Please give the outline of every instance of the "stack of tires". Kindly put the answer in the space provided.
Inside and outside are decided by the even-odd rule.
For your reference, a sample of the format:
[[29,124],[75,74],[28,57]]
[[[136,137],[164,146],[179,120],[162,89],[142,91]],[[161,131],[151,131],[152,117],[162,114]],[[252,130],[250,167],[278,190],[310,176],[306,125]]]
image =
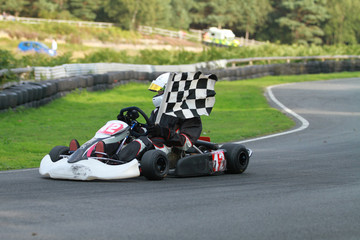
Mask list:
[[76,76],[38,82],[31,82],[9,87],[1,91],[0,92],[0,111],[21,106],[28,107],[38,107],[47,103],[55,99],[63,96],[76,89],[85,89],[89,91],[94,91],[110,89],[115,86],[136,80],[137,81],[145,81],[154,79],[158,76],[155,73],[127,71],[120,71],[118,72],[111,72],[104,74],[93,74],[80,76]]
[[50,82],[43,82],[39,83],[26,83],[21,85],[9,87],[4,90],[0,92],[0,110],[11,108],[14,108],[19,106],[32,107],[37,107],[45,104],[51,101],[50,97],[56,93],[55,83]]

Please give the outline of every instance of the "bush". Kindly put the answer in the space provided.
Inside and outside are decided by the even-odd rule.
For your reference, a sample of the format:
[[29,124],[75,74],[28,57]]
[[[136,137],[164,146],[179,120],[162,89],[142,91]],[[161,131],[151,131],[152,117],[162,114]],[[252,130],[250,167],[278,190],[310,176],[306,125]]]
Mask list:
[[128,55],[126,51],[122,51],[118,52],[110,49],[102,49],[95,52],[88,54],[83,58],[81,59],[77,59],[77,62],[82,63],[94,63],[105,62],[124,63],[133,63],[133,58]]
[[10,51],[0,49],[0,69],[14,68],[17,64],[15,57],[14,57]]

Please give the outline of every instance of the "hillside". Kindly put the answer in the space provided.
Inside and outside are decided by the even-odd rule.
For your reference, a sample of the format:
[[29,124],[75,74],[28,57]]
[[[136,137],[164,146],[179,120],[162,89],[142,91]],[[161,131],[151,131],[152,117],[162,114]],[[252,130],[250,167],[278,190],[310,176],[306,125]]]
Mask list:
[[49,46],[53,37],[58,41],[60,55],[66,52],[72,52],[73,58],[83,57],[91,52],[100,48],[109,48],[115,50],[125,50],[132,54],[137,51],[145,49],[160,50],[176,50],[183,49],[187,51],[200,52],[203,47],[201,43],[189,41],[184,39],[172,38],[159,35],[155,33],[151,35],[144,35],[138,32],[126,31],[115,27],[105,28],[85,27],[73,26],[68,24],[50,23],[31,24],[18,22],[10,22],[0,21],[0,43],[1,49],[8,50],[18,55],[17,46],[20,41],[29,40],[41,41]]

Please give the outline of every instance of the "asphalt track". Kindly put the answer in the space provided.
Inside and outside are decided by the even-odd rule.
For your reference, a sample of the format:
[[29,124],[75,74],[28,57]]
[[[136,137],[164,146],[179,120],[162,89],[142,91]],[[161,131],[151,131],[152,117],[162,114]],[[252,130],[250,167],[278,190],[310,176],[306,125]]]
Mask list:
[[243,143],[255,152],[247,171],[240,175],[227,175],[192,178],[167,178],[162,181],[150,181],[140,178],[117,181],[104,181],[82,182],[53,180],[41,178],[37,169],[0,172],[0,239],[8,240],[33,239],[195,239],[275,239],[279,240],[292,239],[360,239],[360,79],[348,79],[290,84],[275,87],[270,90],[278,101],[305,119],[309,125],[299,121],[295,130],[286,134],[263,139],[251,140]]

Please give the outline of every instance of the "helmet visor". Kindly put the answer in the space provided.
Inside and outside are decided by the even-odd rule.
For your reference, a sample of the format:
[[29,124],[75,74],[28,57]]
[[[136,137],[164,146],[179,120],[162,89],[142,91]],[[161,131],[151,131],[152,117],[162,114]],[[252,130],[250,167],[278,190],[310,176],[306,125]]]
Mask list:
[[155,92],[157,92],[161,90],[162,89],[164,88],[154,83],[151,83],[151,84],[148,89],[149,90]]

